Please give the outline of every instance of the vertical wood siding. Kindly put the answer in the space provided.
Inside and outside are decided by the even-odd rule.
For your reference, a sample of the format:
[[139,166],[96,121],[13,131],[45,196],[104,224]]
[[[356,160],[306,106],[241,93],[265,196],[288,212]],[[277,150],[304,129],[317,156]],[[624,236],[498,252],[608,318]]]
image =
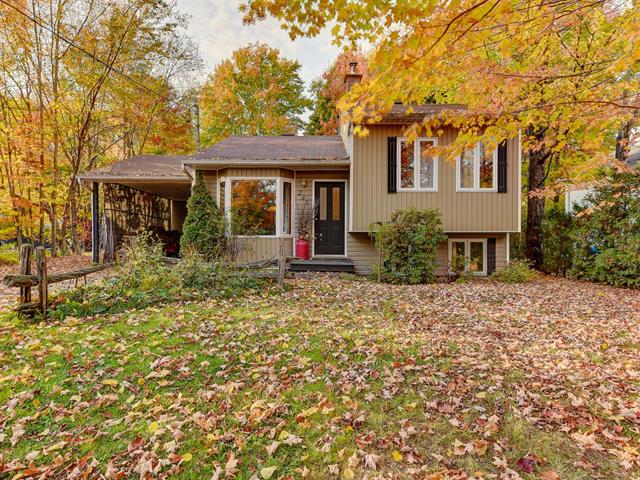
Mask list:
[[171,207],[171,230],[181,230],[187,213],[187,201],[179,201],[173,200]]
[[[415,206],[420,209],[439,209],[442,215],[445,231],[452,232],[480,231],[485,232],[513,232],[519,230],[519,192],[518,139],[512,139],[508,143],[507,193],[483,192],[456,192],[455,163],[442,158],[438,158],[438,192],[400,192],[393,194],[387,193],[387,137],[392,136],[403,136],[402,126],[381,125],[370,126],[368,137],[354,137],[354,150],[352,163],[353,221],[350,232],[367,232],[371,223],[379,221],[386,221],[394,210]],[[451,127],[445,128],[439,139],[439,145],[446,145],[452,143],[457,132]]]
[[[297,215],[299,211],[305,208],[311,208],[313,200],[313,180],[345,180],[348,182],[349,173],[345,171],[297,171],[295,182],[295,214]],[[348,195],[348,184],[344,194],[346,195],[345,202],[345,214],[348,215],[349,202]],[[306,187],[304,184],[306,181]]]
[[280,241],[284,242],[285,252],[285,256],[289,257],[293,256],[293,244],[291,238],[276,238],[270,237],[266,238],[256,237],[235,238],[239,245],[240,251],[238,261],[243,262],[247,262],[270,259],[277,259],[279,255],[279,249]]
[[216,201],[217,199],[217,189],[218,171],[202,171],[203,180],[209,192]]

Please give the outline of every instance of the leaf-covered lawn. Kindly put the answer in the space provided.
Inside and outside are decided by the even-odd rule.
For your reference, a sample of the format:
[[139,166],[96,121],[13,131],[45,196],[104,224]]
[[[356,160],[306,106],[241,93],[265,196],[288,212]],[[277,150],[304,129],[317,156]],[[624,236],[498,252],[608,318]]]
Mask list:
[[88,478],[289,479],[495,478],[518,479],[638,478],[640,471],[640,292],[547,278],[529,285],[506,285],[482,281],[412,287],[377,285],[361,280],[325,276],[293,281],[287,293],[161,307],[121,315],[68,320],[63,323],[31,326],[6,320],[0,326],[0,473],[0,478]]

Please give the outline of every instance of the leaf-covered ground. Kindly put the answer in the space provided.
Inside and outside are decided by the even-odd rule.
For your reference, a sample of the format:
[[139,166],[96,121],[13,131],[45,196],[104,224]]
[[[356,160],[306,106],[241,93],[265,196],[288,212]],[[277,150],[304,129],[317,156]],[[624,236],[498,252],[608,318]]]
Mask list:
[[[47,266],[49,274],[66,272],[78,270],[87,267],[91,265],[91,255],[65,255],[67,256],[47,257]],[[83,278],[50,284],[50,292],[53,297],[61,292],[74,288],[78,285],[95,283],[103,279],[112,274],[110,270],[103,270],[103,271],[91,274]],[[5,311],[10,311],[19,302],[19,289],[14,287],[7,287],[0,283],[0,312]],[[16,274],[20,273],[19,265],[15,264],[11,265],[4,264],[0,266],[0,279],[9,274]],[[37,298],[37,289],[34,288],[31,293]],[[34,270],[35,265],[31,266]]]
[[483,281],[411,287],[377,285],[361,280],[326,276],[292,281],[289,292],[154,308],[139,312],[31,326],[5,320],[0,327],[0,473],[0,478],[48,478],[331,479],[439,479],[494,478],[517,479],[639,478],[640,467],[640,292],[548,278],[526,285],[507,285]]

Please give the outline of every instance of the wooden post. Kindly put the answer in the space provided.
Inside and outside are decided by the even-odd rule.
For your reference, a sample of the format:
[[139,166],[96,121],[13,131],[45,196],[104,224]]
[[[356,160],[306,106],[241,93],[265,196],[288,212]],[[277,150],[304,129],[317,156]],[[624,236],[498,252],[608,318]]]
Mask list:
[[[29,244],[23,244],[20,249],[20,275],[31,275],[31,266],[32,246]],[[20,303],[23,304],[31,302],[31,286],[25,287],[20,287]]]
[[40,308],[44,317],[46,317],[46,313],[48,306],[48,284],[46,260],[46,249],[41,246],[36,248],[36,263],[38,282]]
[[99,248],[100,242],[99,219],[99,182],[92,182],[92,206],[91,210],[92,214],[92,259],[93,263],[99,263]]
[[279,239],[279,246],[278,269],[278,275],[277,282],[280,287],[284,286],[285,273],[286,267],[286,258],[284,250],[284,240],[281,236]]
[[381,283],[381,275],[383,256],[383,244],[382,237],[381,234],[379,239],[378,258],[378,268],[377,277],[378,283]]

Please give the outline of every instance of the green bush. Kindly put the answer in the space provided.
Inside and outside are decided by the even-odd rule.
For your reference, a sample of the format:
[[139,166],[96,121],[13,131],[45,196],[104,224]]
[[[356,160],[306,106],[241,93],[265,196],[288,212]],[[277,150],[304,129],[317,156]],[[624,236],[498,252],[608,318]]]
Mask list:
[[522,260],[513,260],[503,269],[492,273],[491,278],[495,279],[501,282],[508,283],[527,283],[536,279],[538,274],[535,270],[531,268],[529,262]]
[[375,225],[372,231],[377,250],[382,253],[381,280],[391,283],[403,283],[414,284],[431,282],[435,280],[435,272],[438,266],[437,255],[438,244],[446,240],[439,211],[433,210],[418,210],[413,207],[409,209],[394,211],[389,222]]
[[202,173],[198,172],[192,192],[187,204],[187,213],[184,223],[180,243],[182,255],[198,254],[208,261],[222,257],[226,249],[226,224],[224,215],[207,189],[202,177]]
[[633,172],[612,174],[607,183],[595,189],[593,193],[587,197],[587,206],[577,209],[574,222],[573,237],[575,244],[575,251],[572,272],[576,277],[618,286],[640,288],[640,169]]
[[174,266],[167,265],[162,260],[162,245],[156,241],[148,234],[142,234],[131,241],[125,248],[124,260],[115,267],[116,276],[97,284],[82,287],[66,293],[64,298],[58,299],[50,313],[51,317],[60,319],[69,316],[87,316],[103,313],[117,313],[127,310],[144,308],[155,304],[200,299],[216,296],[227,297],[240,294],[249,289],[260,289],[266,282],[251,278],[224,261],[213,263],[205,262],[202,257],[196,254],[187,255]]
[[573,251],[572,225],[573,221],[573,217],[565,212],[563,207],[559,203],[554,203],[552,207],[545,212],[542,225],[543,235],[543,263],[542,270],[548,273],[565,276],[572,265]]

